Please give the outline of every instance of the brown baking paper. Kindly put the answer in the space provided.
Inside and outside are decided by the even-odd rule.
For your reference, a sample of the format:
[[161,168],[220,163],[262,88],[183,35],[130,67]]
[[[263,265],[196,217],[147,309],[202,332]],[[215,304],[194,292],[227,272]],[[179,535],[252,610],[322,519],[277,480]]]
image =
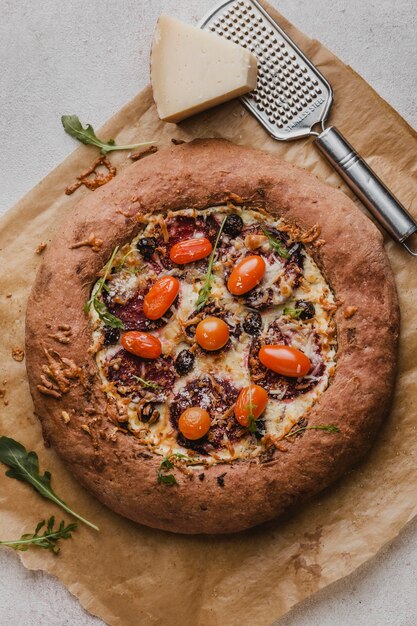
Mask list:
[[[26,568],[44,570],[56,575],[87,610],[113,625],[224,626],[269,625],[308,595],[353,571],[393,538],[417,512],[417,437],[415,400],[417,373],[417,310],[416,261],[389,240],[386,246],[396,277],[402,311],[402,324],[399,372],[393,409],[368,458],[329,490],[312,500],[287,521],[277,521],[234,536],[183,536],[157,531],[131,523],[106,509],[77,484],[53,450],[44,447],[38,422],[34,415],[23,362],[12,360],[11,349],[24,344],[24,313],[28,294],[41,258],[34,253],[37,244],[59,235],[62,222],[83,195],[94,193],[83,188],[67,197],[63,190],[98,155],[94,148],[82,146],[39,184],[3,218],[0,224],[0,242],[2,263],[0,300],[3,341],[0,350],[1,410],[0,433],[10,435],[39,453],[42,468],[52,471],[53,485],[60,496],[100,527],[99,534],[80,524],[72,540],[64,542],[59,557],[37,549],[19,554]],[[273,9],[271,13],[327,77],[335,90],[335,102],[329,122],[338,126],[411,212],[417,215],[415,173],[416,134],[359,76],[318,43],[299,32]],[[162,148],[173,138],[223,137],[237,143],[263,149],[308,169],[330,185],[341,186],[340,178],[321,158],[309,140],[285,143],[273,141],[236,100],[178,125],[160,123],[148,87],[106,124],[99,136],[114,137],[119,144],[152,139]],[[69,521],[69,517],[24,484],[1,475],[0,538],[8,539],[32,530],[39,520],[53,513]],[[109,156],[119,169],[131,164],[125,153]]]

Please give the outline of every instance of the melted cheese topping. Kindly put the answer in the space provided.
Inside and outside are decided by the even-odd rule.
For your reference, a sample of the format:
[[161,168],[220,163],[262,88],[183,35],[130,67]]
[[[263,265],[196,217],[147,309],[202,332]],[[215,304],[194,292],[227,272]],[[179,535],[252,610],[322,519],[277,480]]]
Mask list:
[[[298,285],[284,273],[284,260],[276,255],[265,258],[267,266],[260,293],[261,299],[268,287],[279,284],[279,290],[274,293],[273,304],[261,312],[264,328],[277,319],[284,335],[291,338],[290,345],[303,351],[312,361],[312,372],[301,380],[305,383],[315,382],[313,388],[291,399],[282,399],[280,390],[271,390],[267,407],[262,416],[267,434],[278,440],[282,439],[301,418],[305,416],[329,384],[329,380],[334,373],[336,346],[333,313],[334,297],[330,288],[315,262],[303,248],[301,252],[303,259],[303,270]],[[239,441],[216,450],[206,456],[184,448],[177,441],[177,431],[170,422],[169,411],[170,401],[191,381],[206,374],[229,380],[239,389],[249,384],[248,359],[252,337],[243,331],[238,339],[231,337],[232,347],[214,355],[197,349],[195,364],[189,374],[177,377],[167,402],[158,404],[159,418],[154,424],[141,422],[138,407],[143,405],[143,400],[133,395],[126,397],[120,395],[115,385],[106,378],[106,361],[120,349],[119,344],[103,348],[103,327],[93,307],[89,313],[93,324],[93,346],[105,393],[115,400],[121,415],[125,416],[132,433],[155,453],[165,456],[172,453],[186,454],[195,464],[204,463],[228,462],[238,458],[256,457],[266,449],[260,440],[249,433]],[[151,333],[160,339],[164,355],[174,356],[194,342],[184,333],[184,325],[195,310],[199,290],[205,274],[195,269],[194,264],[157,273],[149,266],[137,273],[138,257],[136,246],[138,238],[160,234],[160,215],[150,215],[142,232],[115,257],[115,267],[124,260],[123,268],[108,285],[110,297],[116,297],[122,302],[129,300],[138,290],[158,276],[177,275],[181,283],[179,303],[166,324]],[[227,251],[219,254],[214,265],[211,298],[229,312],[228,323],[243,321],[249,310],[243,299],[232,296],[225,286],[226,276],[230,270],[230,258],[242,258],[248,251],[240,237],[227,242]],[[282,222],[257,211],[234,208],[233,212],[241,216],[245,226],[261,223],[279,230]],[[302,321],[284,314],[284,307],[294,307],[297,300],[308,300],[314,304],[316,314],[312,320]],[[231,210],[224,206],[206,209],[198,214],[214,214],[219,220]],[[195,216],[197,211],[189,209],[175,212],[171,216]],[[252,253],[257,254],[269,251],[269,243],[267,239]],[[210,411],[209,397],[202,399],[201,406]],[[322,362],[325,370],[318,375],[314,372]],[[317,335],[321,353],[317,353]],[[204,236],[197,232],[194,236]]]

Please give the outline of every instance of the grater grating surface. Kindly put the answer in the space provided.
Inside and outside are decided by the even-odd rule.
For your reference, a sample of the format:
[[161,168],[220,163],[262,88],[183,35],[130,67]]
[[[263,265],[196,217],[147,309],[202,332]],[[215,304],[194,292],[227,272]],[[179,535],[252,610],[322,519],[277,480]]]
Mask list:
[[313,126],[319,122],[325,123],[332,101],[332,89],[328,82],[280,27],[275,23],[255,0],[229,0],[222,2],[209,13],[200,23],[200,27],[221,36],[250,50],[258,59],[258,83],[256,89],[241,98],[246,107],[254,114],[274,138],[280,140],[291,140],[319,133],[312,132]]
[[[256,0],[223,0],[200,22],[200,27],[221,36],[250,50],[258,58],[258,83],[256,89],[241,98],[248,109],[260,122],[274,139],[285,141],[313,135],[315,139],[313,143],[395,241],[401,244],[412,256],[417,257],[417,250],[412,248],[410,238],[417,235],[417,222],[337,129],[332,126],[325,129],[325,124],[333,98],[332,88],[324,77]],[[312,129],[317,123],[321,123],[321,133]]]

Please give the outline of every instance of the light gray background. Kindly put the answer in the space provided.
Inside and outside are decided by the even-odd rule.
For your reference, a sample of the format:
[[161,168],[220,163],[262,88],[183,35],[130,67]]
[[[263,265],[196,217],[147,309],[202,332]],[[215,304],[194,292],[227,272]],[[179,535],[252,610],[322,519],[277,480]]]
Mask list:
[[[60,123],[60,114],[76,112],[84,123],[89,122],[98,127],[148,83],[148,49],[157,15],[165,12],[194,23],[211,8],[211,0],[189,0],[180,7],[177,0],[156,1],[124,0],[0,0],[0,169],[1,175],[0,212],[5,211],[75,148],[74,141],[63,133]],[[298,27],[311,36],[318,38],[342,59],[360,73],[412,125],[417,126],[416,65],[416,40],[417,24],[414,0],[273,0],[273,4]],[[306,601],[279,622],[280,626],[417,626],[417,524],[416,520],[374,559],[353,574]],[[43,573],[26,571],[12,552],[0,550],[0,626],[85,626],[103,624],[99,620],[90,616],[58,581]]]

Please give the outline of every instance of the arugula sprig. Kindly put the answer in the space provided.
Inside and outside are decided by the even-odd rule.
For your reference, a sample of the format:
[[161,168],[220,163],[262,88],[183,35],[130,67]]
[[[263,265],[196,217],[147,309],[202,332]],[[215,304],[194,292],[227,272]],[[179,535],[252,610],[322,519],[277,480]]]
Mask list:
[[160,388],[160,385],[152,381],[149,381],[142,378],[136,375],[132,375],[133,378],[145,387],[148,388],[156,389]]
[[174,468],[174,464],[171,459],[175,458],[180,459],[188,460],[188,457],[186,455],[179,453],[171,453],[161,461],[158,470],[157,480],[158,484],[163,484],[172,486],[178,484],[177,480],[173,474],[167,474],[168,471]]
[[117,317],[109,312],[105,304],[100,299],[103,290],[108,291],[108,288],[105,283],[113,265],[114,259],[119,249],[118,245],[114,250],[108,262],[105,267],[104,275],[98,280],[93,288],[91,295],[89,299],[84,306],[84,312],[88,313],[92,306],[104,325],[113,328],[124,329],[124,323]]
[[51,475],[49,471],[45,471],[43,475],[39,473],[39,460],[36,452],[32,451],[28,452],[23,445],[13,439],[3,436],[0,439],[0,461],[10,468],[6,471],[6,476],[28,483],[41,495],[45,498],[50,500],[75,517],[93,529],[99,531],[98,527],[75,512],[53,491],[51,484]]
[[112,138],[106,142],[105,142],[97,138],[92,126],[89,124],[84,128],[77,115],[64,115],[60,118],[66,133],[85,144],[89,144],[99,147],[101,154],[105,155],[111,151],[132,150],[144,146],[150,145],[153,142],[146,142],[130,145],[117,146]]
[[205,277],[204,282],[198,293],[198,297],[196,303],[196,307],[197,311],[201,310],[205,305],[209,297],[212,290],[212,279],[213,267],[216,253],[218,245],[223,229],[227,217],[225,216],[220,226],[215,242],[214,246],[209,258],[209,262],[207,271]]
[[301,314],[304,310],[300,308],[286,307],[283,310],[284,315],[290,316],[291,317],[295,319],[299,319]]
[[263,232],[267,238],[270,246],[281,258],[286,259],[290,258],[290,253],[282,243],[282,242],[271,235],[264,226],[261,226]]
[[[20,551],[26,551],[32,546],[50,550],[53,554],[57,555],[61,548],[57,546],[57,542],[62,539],[68,539],[72,537],[72,532],[78,527],[76,522],[65,525],[65,521],[61,521],[58,527],[54,529],[55,521],[54,516],[51,516],[47,522],[44,520],[40,521],[36,527],[34,533],[25,533],[18,540],[0,541],[0,545],[4,545]],[[44,531],[41,535],[40,532],[43,529]]]
[[306,430],[321,430],[332,433],[339,433],[340,429],[336,426],[332,424],[329,425],[323,424],[319,425],[307,426],[302,427],[290,432],[286,435],[285,436],[286,438],[294,436]]
[[145,269],[145,265],[139,265],[141,266],[131,268],[125,266],[126,259],[135,251],[131,248],[122,258],[120,262],[115,268],[116,271],[123,271],[133,275],[136,275],[141,272]]

